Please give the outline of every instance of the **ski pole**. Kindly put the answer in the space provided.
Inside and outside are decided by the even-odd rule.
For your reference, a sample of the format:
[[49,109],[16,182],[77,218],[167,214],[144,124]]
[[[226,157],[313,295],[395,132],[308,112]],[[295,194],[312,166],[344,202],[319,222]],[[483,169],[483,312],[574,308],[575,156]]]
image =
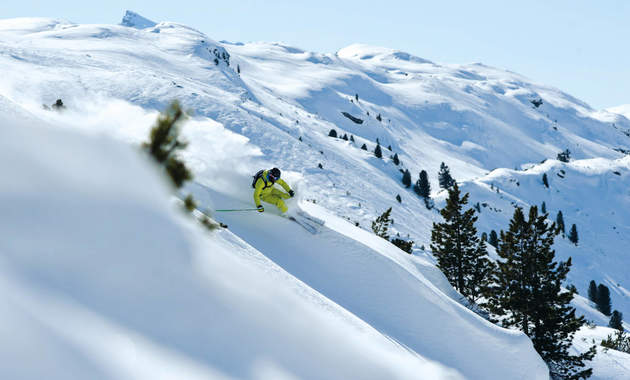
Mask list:
[[247,211],[257,211],[257,208],[247,208],[243,209],[221,209],[213,210],[216,212],[230,212]]

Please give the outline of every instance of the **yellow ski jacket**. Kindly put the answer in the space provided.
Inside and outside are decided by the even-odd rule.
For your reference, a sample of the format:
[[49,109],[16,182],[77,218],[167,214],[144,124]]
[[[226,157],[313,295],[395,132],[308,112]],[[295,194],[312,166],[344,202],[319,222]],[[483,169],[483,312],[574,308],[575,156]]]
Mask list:
[[253,196],[256,206],[261,206],[261,197],[266,195],[271,194],[275,184],[278,184],[288,193],[291,189],[285,181],[281,179],[277,179],[273,184],[271,181],[267,181],[268,170],[265,170],[260,178],[256,181],[255,188]]

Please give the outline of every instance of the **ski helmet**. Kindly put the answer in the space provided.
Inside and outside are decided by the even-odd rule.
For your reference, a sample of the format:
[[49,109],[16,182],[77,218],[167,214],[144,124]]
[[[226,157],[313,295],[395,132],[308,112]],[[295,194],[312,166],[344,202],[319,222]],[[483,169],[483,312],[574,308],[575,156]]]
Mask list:
[[281,174],[281,171],[277,168],[273,167],[269,172],[269,176],[273,178],[272,180],[274,181],[280,178]]

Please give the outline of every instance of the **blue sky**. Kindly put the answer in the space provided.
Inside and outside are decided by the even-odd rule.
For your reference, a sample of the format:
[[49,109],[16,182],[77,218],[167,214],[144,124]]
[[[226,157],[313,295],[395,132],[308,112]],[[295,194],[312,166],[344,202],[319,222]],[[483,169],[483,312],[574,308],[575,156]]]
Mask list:
[[396,48],[433,61],[444,63],[463,63],[480,62],[518,72],[538,82],[555,86],[585,101],[597,109],[630,103],[630,1],[622,0],[536,0],[522,1],[474,0],[411,1],[401,0],[378,1],[284,0],[252,1],[160,1],[116,0],[96,2],[80,1],[22,1],[5,1],[0,10],[0,18],[28,16],[63,18],[79,23],[119,23],[126,9],[133,10],[155,21],[176,21],[199,29],[215,40],[246,41],[281,41],[306,50],[333,52],[352,43],[363,43]]

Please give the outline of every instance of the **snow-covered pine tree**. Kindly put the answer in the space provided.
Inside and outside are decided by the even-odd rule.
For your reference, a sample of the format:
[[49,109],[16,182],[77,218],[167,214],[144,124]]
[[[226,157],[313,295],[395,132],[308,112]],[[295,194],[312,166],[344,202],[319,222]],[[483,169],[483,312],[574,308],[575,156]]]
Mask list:
[[542,177],[542,181],[545,187],[548,188],[549,188],[549,184],[547,175],[545,172]]
[[377,236],[381,237],[386,240],[389,240],[388,230],[390,226],[393,222],[393,220],[390,216],[392,209],[391,207],[373,221],[371,227],[373,231]]
[[502,260],[497,262],[499,268],[495,273],[494,282],[488,295],[489,301],[489,309],[504,327],[516,327],[531,338],[535,348],[548,365],[553,379],[586,379],[592,374],[592,368],[584,369],[586,361],[591,360],[595,354],[595,345],[581,355],[571,355],[569,352],[574,334],[585,323],[584,316],[575,317],[575,309],[569,304],[574,296],[574,291],[562,291],[561,287],[571,267],[571,259],[565,262],[554,262],[555,253],[552,247],[556,233],[555,225],[547,225],[545,215],[538,216],[537,206],[531,206],[527,220],[521,208],[516,208],[508,231],[501,233],[498,252]]
[[597,290],[597,297],[596,308],[605,315],[610,316],[612,307],[611,303],[610,292],[609,288],[603,284],[599,284]]
[[623,325],[622,324],[622,320],[623,316],[622,313],[615,309],[612,313],[608,326],[615,329],[622,331],[624,331]]
[[556,218],[556,222],[557,228],[558,233],[562,232],[562,233],[564,237],[565,230],[565,226],[562,211],[558,211]]
[[419,174],[419,178],[416,182],[414,187],[414,191],[420,196],[424,198],[430,198],[430,193],[431,189],[429,181],[427,172],[425,170],[421,170]]
[[455,181],[450,174],[450,170],[447,165],[443,162],[442,161],[438,175],[439,185],[442,189],[448,189],[454,185]]
[[431,189],[429,181],[427,172],[423,169],[419,174],[419,178],[414,185],[414,190],[418,195],[424,199],[425,205],[429,210],[431,208],[431,204],[430,195]]
[[191,194],[190,194],[185,198],[184,203],[184,207],[188,212],[192,212],[196,209],[198,205]]
[[409,240],[409,241],[398,238],[395,238],[391,240],[392,245],[393,244],[405,252],[409,253],[407,254],[412,254],[412,249],[414,242],[414,241]]
[[159,116],[155,126],[150,130],[150,141],[142,144],[142,146],[155,160],[159,165],[164,167],[173,184],[177,188],[183,187],[184,182],[192,179],[192,174],[178,155],[179,151],[184,150],[188,143],[180,139],[180,134],[181,124],[186,118],[186,114],[183,112],[179,103],[175,101],[163,112]]
[[449,194],[445,206],[440,212],[445,222],[433,224],[431,240],[431,248],[437,260],[437,264],[452,285],[465,297],[471,302],[475,302],[487,285],[493,265],[488,258],[485,244],[477,236],[477,231],[474,225],[477,219],[473,208],[463,211],[463,206],[467,205],[469,194],[462,196],[458,186],[454,183],[453,188],[448,190]]
[[479,298],[488,293],[488,289],[493,273],[496,269],[496,265],[489,258],[487,250],[486,240],[480,239],[476,245],[474,253],[469,258],[469,265],[471,268],[469,275],[467,287],[469,287],[467,299],[475,304]]
[[348,137],[347,134],[344,134],[342,137],[343,140],[348,141]]
[[378,158],[382,158],[382,150],[380,144],[377,144],[377,145],[374,151],[374,155]]
[[491,230],[489,237],[488,243],[493,246],[493,247],[498,248],[498,236],[495,230]]
[[630,337],[625,332],[621,330],[617,330],[616,334],[610,334],[606,339],[601,341],[601,346],[619,351],[621,352],[630,353]]
[[398,156],[397,153],[395,153],[392,158],[394,164],[397,166],[400,164],[400,161]]
[[63,102],[62,99],[57,99],[56,102],[50,107],[54,110],[61,111],[65,109],[66,107]]
[[594,280],[591,280],[589,284],[588,292],[588,296],[589,300],[597,304],[597,285]]
[[361,149],[367,151],[368,150],[366,144],[364,143],[361,147]]
[[405,187],[408,188],[411,186],[411,175],[408,169],[406,169],[403,174],[402,178],[402,182]]
[[562,162],[569,162],[571,157],[571,153],[569,149],[564,149],[566,150],[557,154],[557,159]]
[[577,229],[575,224],[572,224],[572,226],[569,233],[568,238],[573,244],[577,245],[578,243],[578,234]]

